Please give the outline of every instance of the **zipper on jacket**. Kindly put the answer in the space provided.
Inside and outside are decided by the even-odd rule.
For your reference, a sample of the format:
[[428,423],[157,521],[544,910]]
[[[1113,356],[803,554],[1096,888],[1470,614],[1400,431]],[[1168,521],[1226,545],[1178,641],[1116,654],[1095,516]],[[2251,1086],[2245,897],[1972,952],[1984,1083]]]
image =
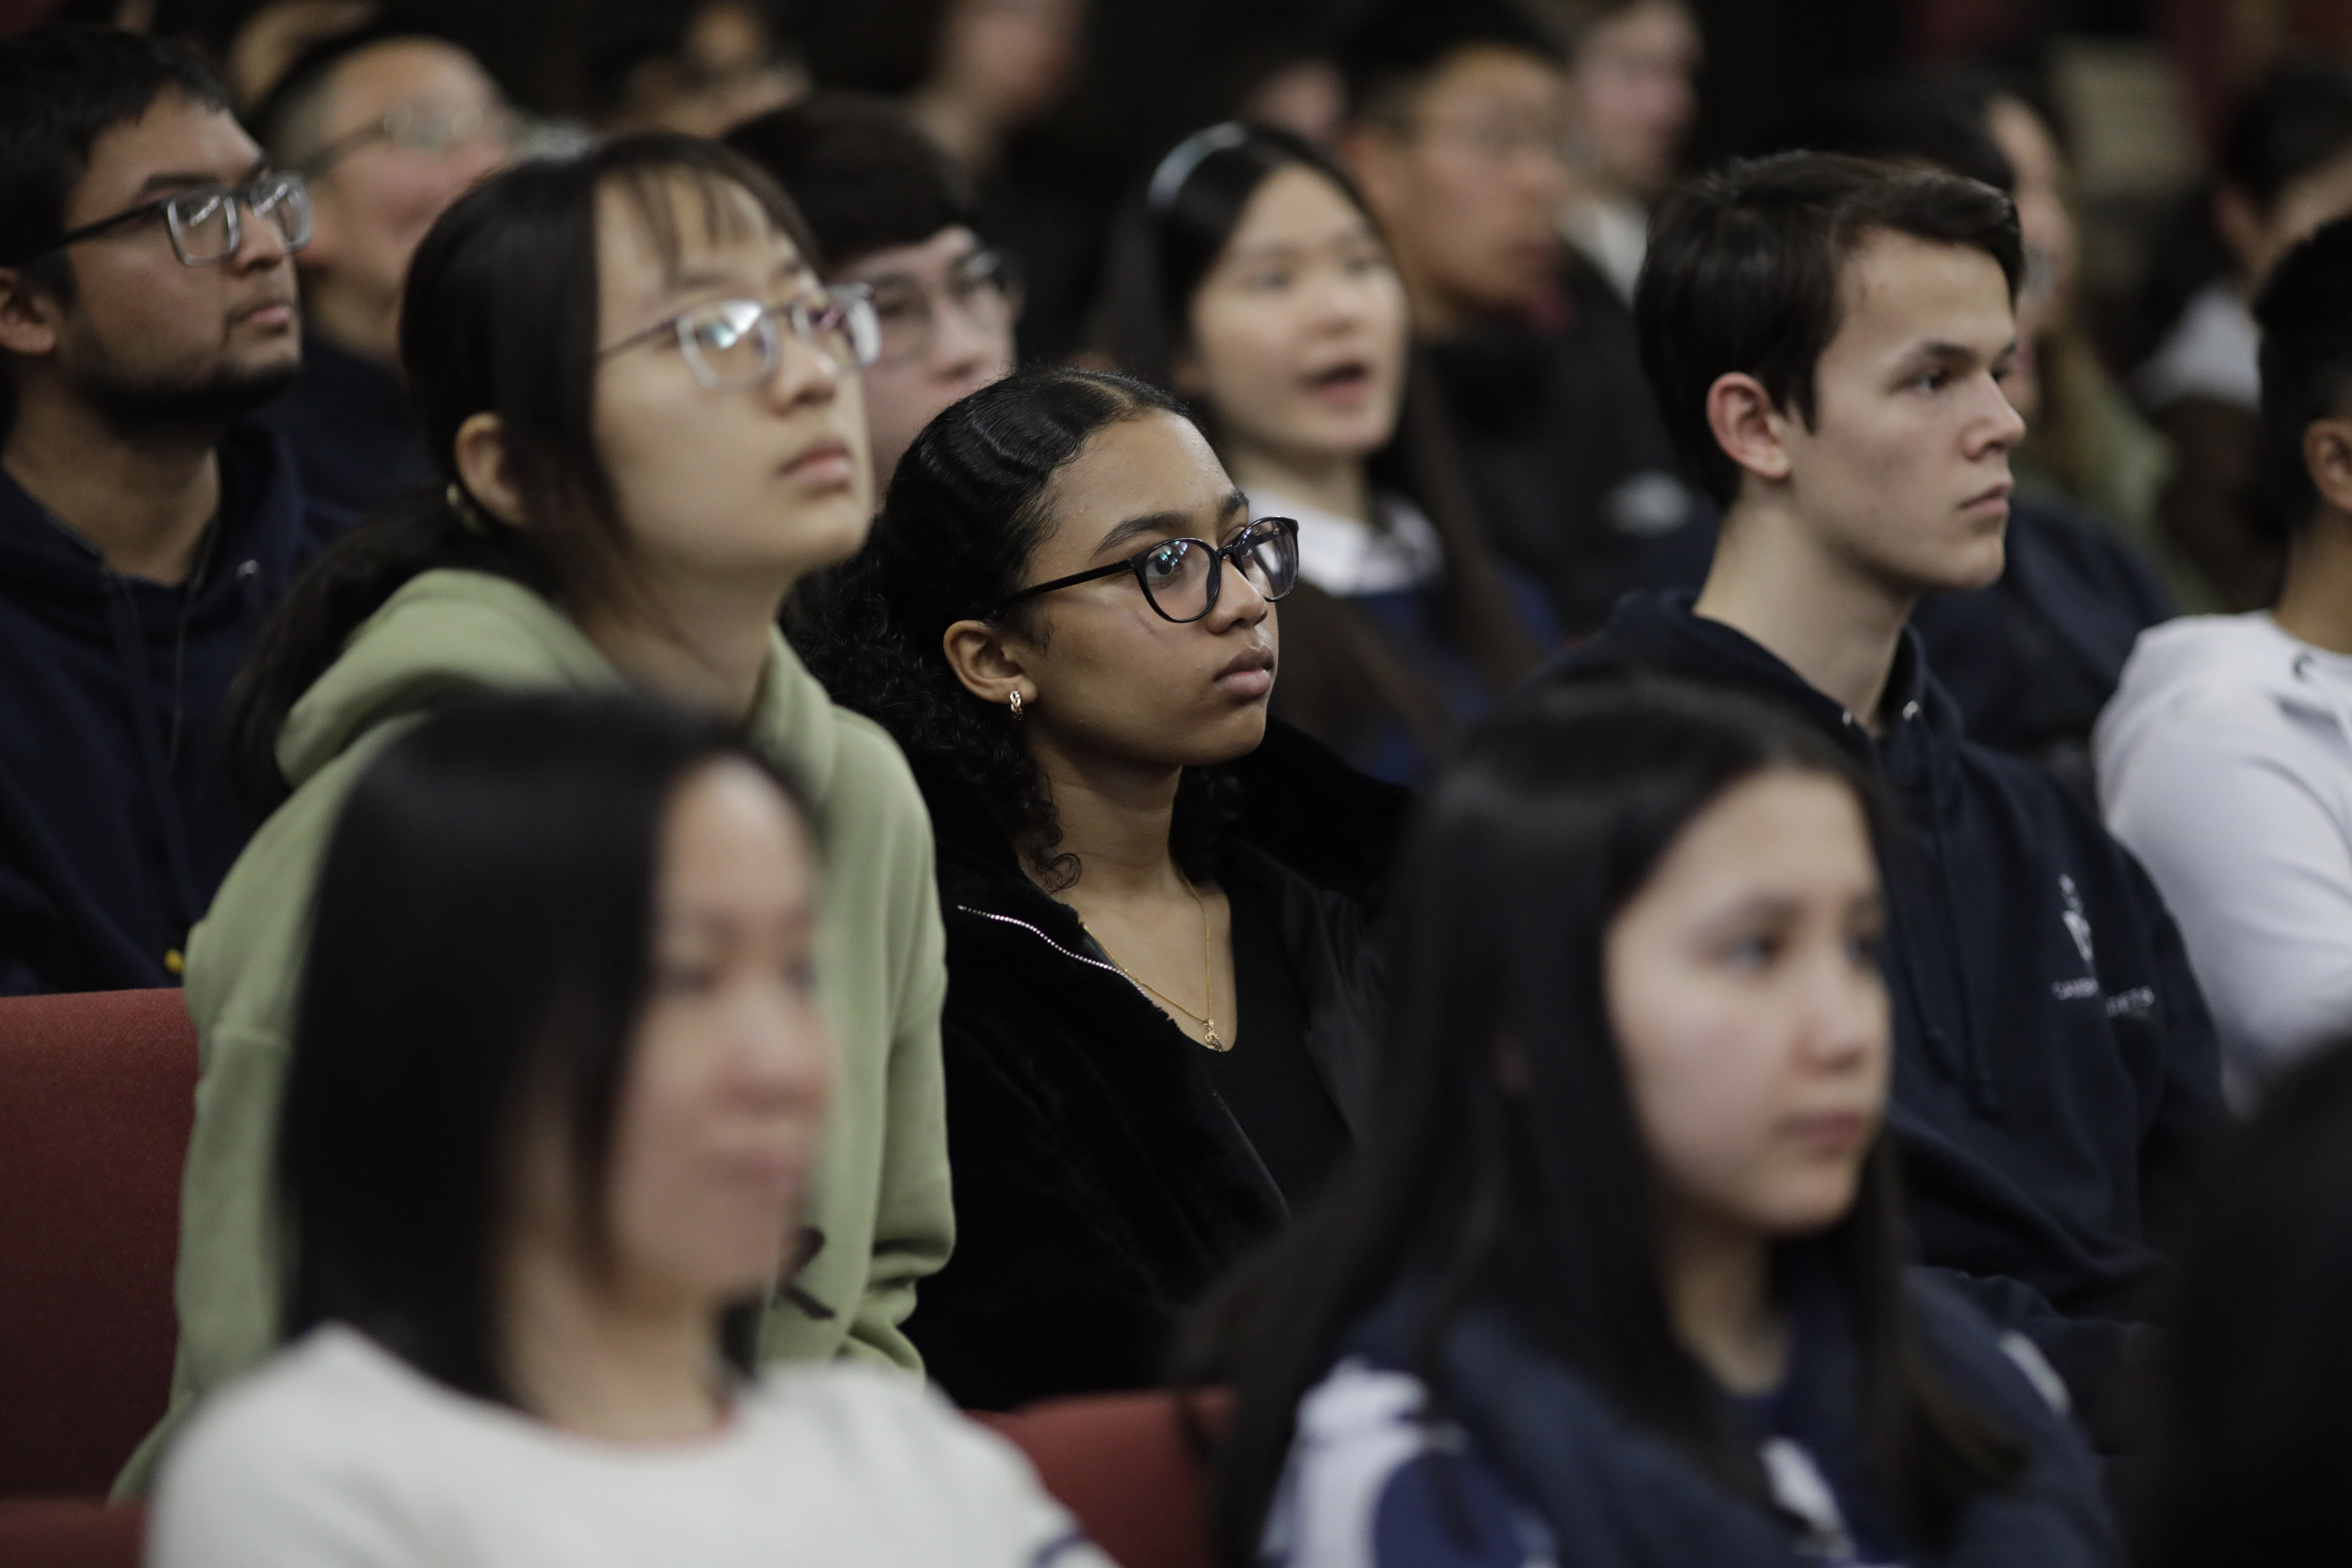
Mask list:
[[1114,975],[1129,984],[1148,1002],[1151,1000],[1148,993],[1130,976],[1116,966],[1070,951],[1033,924],[1018,919],[959,904],[955,908],[960,912],[1027,931],[1063,956]]

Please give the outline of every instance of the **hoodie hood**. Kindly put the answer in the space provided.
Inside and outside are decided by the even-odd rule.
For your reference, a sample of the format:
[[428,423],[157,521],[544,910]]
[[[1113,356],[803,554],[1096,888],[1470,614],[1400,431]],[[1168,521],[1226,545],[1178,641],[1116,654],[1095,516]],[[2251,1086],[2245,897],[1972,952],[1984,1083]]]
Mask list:
[[2115,695],[2094,731],[2102,775],[2126,771],[2146,740],[2181,715],[2210,705],[2242,718],[2256,704],[2339,731],[2352,744],[2352,658],[2316,650],[2287,633],[2266,611],[2241,615],[2183,617],[2151,628],[2137,639]]

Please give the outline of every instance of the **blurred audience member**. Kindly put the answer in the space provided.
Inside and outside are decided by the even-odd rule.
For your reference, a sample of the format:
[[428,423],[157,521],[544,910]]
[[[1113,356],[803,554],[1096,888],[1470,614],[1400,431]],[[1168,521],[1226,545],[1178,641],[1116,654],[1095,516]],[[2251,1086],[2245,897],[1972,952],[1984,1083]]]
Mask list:
[[417,431],[397,371],[400,294],[409,258],[436,218],[467,187],[506,161],[511,151],[509,115],[499,90],[470,56],[452,44],[390,26],[331,38],[295,62],[253,121],[274,163],[307,175],[315,216],[313,237],[299,259],[306,333],[301,382],[265,410],[264,418],[288,438],[308,493],[359,516],[433,476],[434,467]]
[[2163,342],[2134,375],[2134,389],[2176,450],[2176,470],[2160,503],[2163,529],[2210,584],[2216,607],[2235,612],[2262,608],[2275,598],[2284,564],[2279,528],[2263,519],[2258,331],[2247,309],[2279,256],[2322,224],[2352,209],[2352,66],[2316,58],[2290,61],[2259,84],[2235,110],[2224,134],[2209,202],[2210,226],[2221,243],[2214,275],[2189,297]]
[[799,97],[807,85],[802,69],[782,54],[769,8],[752,0],[605,0],[592,21],[586,62],[592,110],[601,130],[610,132],[662,130],[713,138]]
[[2045,1363],[1937,1282],[1909,1274],[1887,1117],[1890,1000],[1875,958],[1885,926],[1869,789],[1841,749],[1782,713],[1727,695],[1641,682],[1538,694],[1490,721],[1442,777],[1404,859],[1384,1075],[1371,1136],[1340,1193],[1219,1301],[1200,1370],[1235,1387],[1239,1404],[1224,1434],[1215,1526],[1224,1562],[1339,1568],[1781,1568],[1798,1563],[2121,1568],[2097,1470]]
[[728,142],[765,169],[791,194],[815,237],[826,281],[869,289],[881,334],[879,356],[862,376],[877,499],[916,434],[950,404],[1012,372],[1021,287],[1005,256],[982,242],[977,198],[966,175],[894,105],[862,94],[826,91],[739,127]]
[[715,142],[656,133],[609,142],[582,157],[523,161],[459,198],[418,247],[402,306],[402,363],[443,487],[383,510],[320,560],[280,611],[247,671],[226,728],[240,787],[266,821],[226,882],[191,947],[188,987],[205,1058],[184,1189],[176,1289],[180,1340],[172,1412],[120,1484],[141,1489],[164,1436],[200,1398],[276,1348],[282,1324],[269,1132],[290,1037],[306,905],[333,817],[361,765],[420,709],[463,690],[639,688],[722,715],[807,789],[828,879],[819,944],[822,996],[842,1065],[808,1212],[810,1258],[760,1330],[763,1356],[818,1360],[846,1352],[910,1367],[919,1360],[901,1330],[918,1280],[945,1258],[952,1234],[937,1055],[940,931],[919,799],[901,757],[875,727],[834,707],[775,632],[782,601],[799,577],[856,551],[873,511],[856,372],[876,337],[864,301],[821,286],[800,219],[765,174]]
[[[2174,613],[2154,568],[2114,531],[2052,487],[2021,485],[2011,498],[2000,575],[1995,583],[1972,591],[1928,593],[1911,617],[1928,666],[1957,701],[1969,739],[2048,765],[2088,805],[2096,799],[2090,762],[2090,735],[2140,632]],[[1957,174],[2007,192],[2015,188],[2014,170],[1989,132],[1981,105],[1958,83],[1907,79],[1860,88],[1787,127],[1773,140],[1780,147],[1845,153]],[[2048,320],[2051,262],[2028,242],[2017,313],[2018,344],[2001,387],[2031,429],[2036,414],[2036,323]]]
[[1568,51],[1568,128],[1573,193],[1563,210],[1564,232],[1584,258],[1630,305],[1645,247],[1650,208],[1678,174],[1683,144],[1697,111],[1695,79],[1704,59],[1704,42],[1686,0],[1538,0],[1538,15],[1553,23]]
[[1473,490],[1496,549],[1544,584],[1567,634],[1591,632],[1627,587],[1659,577],[1694,580],[1704,572],[1704,507],[1677,476],[1675,458],[1646,393],[1627,316],[1610,286],[1590,268],[1570,265],[1556,221],[1569,185],[1561,155],[1563,76],[1556,45],[1513,0],[1378,0],[1339,38],[1351,106],[1342,150],[1392,248]]
[[[240,113],[250,113],[266,100],[295,60],[322,42],[365,26],[380,14],[383,7],[377,0],[253,0],[208,7],[215,24],[203,31],[217,35],[216,58]],[[170,20],[159,5],[158,22]]]
[[278,1182],[293,1226],[288,1348],[209,1404],[166,1463],[148,1552],[157,1568],[270,1568],[364,1561],[384,1568],[541,1563],[624,1568],[656,1563],[1108,1568],[1008,1444],[958,1417],[908,1379],[840,1361],[760,1373],[757,1326],[764,1297],[788,1291],[836,1068],[820,1005],[819,879],[811,825],[769,763],[720,721],[626,697],[473,699],[425,721],[373,759],[351,790],[322,857],[279,1138]]
[[[1245,1250],[1311,1198],[1351,1145],[1372,1070],[1369,1028],[1377,1008],[1361,902],[1318,856],[1384,856],[1401,795],[1356,777],[1302,735],[1267,732],[1278,649],[1275,605],[1296,584],[1298,537],[1288,521],[1256,520],[1202,436],[1166,393],[1122,376],[1054,368],[1025,373],[960,402],[923,431],[899,465],[870,547],[824,589],[819,623],[795,635],[839,701],[877,718],[907,750],[930,805],[949,942],[949,1005],[942,1022],[957,1244],[908,1325],[929,1373],[963,1405],[1006,1409],[1040,1396],[1153,1384],[1172,1316]],[[1283,793],[1315,826],[1261,845],[1233,830],[1237,788]],[[1266,742],[1245,787],[1226,770]]]
[[2187,1245],[2155,1408],[2166,1436],[2166,1464],[2150,1478],[2137,1561],[2147,1568],[2328,1568],[2352,1560],[2352,1517],[2341,1505],[2341,1479],[2352,1459],[2344,1412],[2352,1399],[2352,1347],[2342,1329],[2352,1306],[2352,1044],[2336,1044],[2283,1077],[2251,1124],[2236,1132],[2214,1163]]
[[2287,531],[2285,584],[2273,611],[2180,620],[2143,636],[2099,731],[2099,783],[2110,827],[2142,858],[2177,915],[2217,1020],[2232,1095],[2242,1105],[2286,1061],[2352,1026],[2352,218],[2333,222],[2280,262],[2258,304],[2267,479]]
[[187,937],[252,827],[232,796],[215,739],[226,694],[273,605],[331,525],[310,507],[285,448],[246,416],[295,379],[301,352],[293,257],[311,233],[310,207],[299,176],[278,173],[232,117],[224,87],[174,45],[99,28],[54,28],[0,43],[0,993],[150,987],[177,984]]
[[1922,1261],[2048,1355],[2093,1423],[2166,1264],[2148,1238],[2148,1208],[2221,1110],[2214,1032],[2175,926],[2142,868],[2050,773],[1974,743],[1906,624],[1923,594],[1982,587],[2000,573],[2011,485],[2006,460],[2024,429],[2000,386],[2016,337],[2011,303],[2024,264],[2012,204],[1980,183],[1839,156],[1796,153],[1745,163],[1682,188],[1661,208],[1638,303],[1643,353],[1681,448],[1726,510],[1719,549],[1699,595],[1628,595],[1599,640],[1562,661],[1561,676],[1628,663],[1765,694],[1794,710],[1889,785],[1903,833],[1885,858],[1892,933],[1885,965],[1895,1000],[1895,1128],[1910,1171],[1911,1220]]
[[1120,365],[1185,395],[1257,516],[1290,517],[1299,524],[1301,590],[1286,603],[1284,670],[1272,710],[1376,775],[1412,784],[1455,726],[1533,670],[1550,629],[1541,588],[1522,577],[1507,584],[1493,561],[1426,383],[1406,412],[1412,351],[1404,291],[1379,228],[1348,175],[1326,154],[1289,133],[1228,122],[1190,137],[1164,159],[1116,253],[1107,349]]

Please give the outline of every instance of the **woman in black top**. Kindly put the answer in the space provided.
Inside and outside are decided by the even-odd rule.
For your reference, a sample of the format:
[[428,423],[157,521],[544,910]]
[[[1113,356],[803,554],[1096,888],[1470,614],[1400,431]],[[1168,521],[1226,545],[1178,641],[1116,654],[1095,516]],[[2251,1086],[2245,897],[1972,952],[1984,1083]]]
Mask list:
[[1164,392],[1117,375],[1048,369],[994,384],[940,415],[902,458],[867,551],[796,607],[794,641],[842,703],[877,717],[908,752],[933,813],[951,984],[942,1026],[959,1237],[953,1260],[926,1286],[908,1329],[934,1377],[964,1405],[1003,1409],[1039,1396],[1152,1383],[1172,1315],[1317,1188],[1349,1146],[1367,1088],[1374,974],[1364,934],[1366,900],[1402,814],[1402,794],[1354,774],[1308,739],[1266,725],[1278,654],[1276,605],[1296,582],[1295,531],[1282,520],[1256,520],[1199,432]]

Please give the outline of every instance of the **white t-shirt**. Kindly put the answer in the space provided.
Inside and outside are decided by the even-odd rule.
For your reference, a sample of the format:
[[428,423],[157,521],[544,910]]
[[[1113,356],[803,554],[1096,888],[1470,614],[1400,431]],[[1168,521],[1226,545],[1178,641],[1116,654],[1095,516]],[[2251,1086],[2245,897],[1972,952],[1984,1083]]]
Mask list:
[[168,1456],[150,1522],[149,1568],[1109,1568],[1010,1444],[965,1420],[904,1374],[841,1363],[773,1369],[740,1395],[724,1428],[704,1439],[631,1446],[582,1437],[438,1384],[351,1329],[331,1324],[315,1331],[207,1404]]
[[1287,517],[1298,523],[1299,571],[1302,579],[1335,596],[1347,597],[1417,589],[1432,585],[1444,574],[1444,550],[1433,522],[1414,505],[1402,496],[1383,490],[1372,498],[1389,526],[1383,530],[1260,488],[1245,490],[1252,518]]
[[2259,364],[2260,328],[2227,279],[2212,282],[2192,298],[2161,347],[2134,374],[2133,385],[2145,405],[2158,411],[2187,396],[2206,398],[2252,410],[2259,409],[2261,387]]
[[2242,1108],[2284,1061],[2352,1026],[2352,659],[2304,644],[2263,613],[2182,618],[2143,632],[2093,736],[2101,804],[2109,829],[2143,861],[2174,916],[2218,1026],[2231,1100]]

